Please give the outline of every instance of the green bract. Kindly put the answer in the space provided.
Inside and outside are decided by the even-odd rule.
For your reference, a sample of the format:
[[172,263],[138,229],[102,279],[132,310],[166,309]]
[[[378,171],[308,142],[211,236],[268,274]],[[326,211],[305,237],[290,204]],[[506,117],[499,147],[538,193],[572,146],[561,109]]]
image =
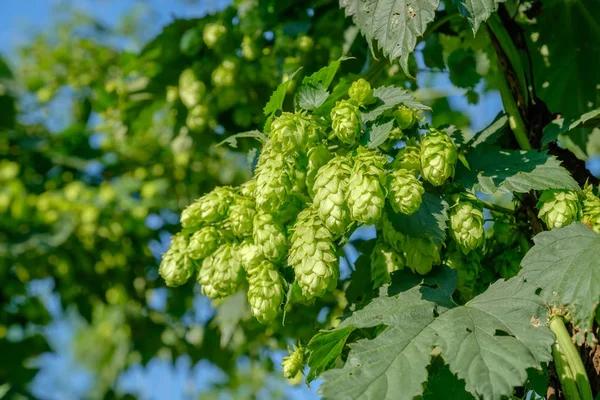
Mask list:
[[185,228],[191,227],[202,224],[218,221],[226,217],[228,209],[234,198],[234,193],[231,187],[223,186],[225,187],[217,187],[212,191],[198,199],[184,210],[181,215],[181,225]]
[[542,194],[537,205],[539,212],[538,217],[544,221],[549,229],[561,228],[568,225],[574,221],[578,220],[581,209],[577,193],[569,190],[545,190]]
[[175,234],[172,238],[171,244],[168,250],[163,254],[159,269],[159,273],[168,286],[180,286],[187,282],[194,272],[195,268],[192,259],[188,256],[187,251],[188,241],[186,237],[180,234]]
[[385,172],[386,158],[377,152],[360,147],[357,155],[354,160],[354,163],[348,183],[348,187],[351,188],[347,193],[347,202],[352,220],[360,222],[368,225],[373,224],[381,218],[382,212],[385,202]]
[[392,207],[396,212],[410,215],[417,211],[420,207],[422,202],[422,196],[424,193],[424,189],[421,182],[417,179],[411,171],[406,169],[398,169],[391,172],[388,176],[388,197]]
[[365,105],[370,103],[374,101],[373,92],[374,92],[369,83],[365,79],[361,78],[356,81],[352,83],[348,91],[349,99],[353,101],[358,105]]
[[421,166],[423,178],[435,186],[440,186],[454,176],[456,163],[458,159],[458,151],[452,139],[445,133],[434,129],[431,129],[422,140],[420,149],[421,155]]
[[318,146],[311,147],[308,152],[308,161],[306,177],[306,182],[307,188],[310,194],[314,196],[314,186],[316,177],[318,172],[321,167],[328,163],[330,159],[334,156],[327,148],[325,145],[316,145]]
[[237,246],[231,243],[224,243],[212,254],[203,260],[198,276],[198,281],[201,286],[201,290],[203,294],[212,299],[217,299],[226,297],[235,293],[242,280],[242,269],[238,255]]
[[256,244],[265,258],[274,262],[277,262],[285,258],[287,251],[287,240],[282,227],[271,214],[267,214],[259,212],[254,219],[254,225],[253,236]]
[[275,266],[270,262],[264,259],[248,277],[249,284],[248,295],[248,301],[251,307],[252,314],[262,323],[268,323],[275,319],[279,313],[283,299],[283,287],[281,281],[281,277]]
[[255,192],[257,208],[267,212],[273,213],[278,211],[282,204],[284,204],[293,187],[295,182],[295,172],[293,168],[294,163],[293,159],[275,151],[272,147],[269,141],[263,148],[259,158],[256,170],[256,185]]
[[221,239],[221,234],[217,228],[213,226],[207,226],[198,230],[191,236],[188,247],[188,256],[194,259],[203,259],[209,255],[219,246]]
[[584,191],[584,197],[582,203],[582,222],[594,230],[595,232],[600,234],[600,199],[592,193],[592,187],[590,184]]
[[478,207],[472,202],[467,200],[465,201],[460,200],[451,210],[450,217],[450,234],[457,243],[462,251],[466,254],[482,246],[485,240],[485,235],[483,226],[484,222],[484,218],[482,208]]
[[352,145],[356,144],[362,131],[362,124],[359,112],[358,107],[349,101],[345,100],[341,100],[336,103],[330,114],[332,122],[332,128],[334,133],[338,139],[345,143]]
[[384,284],[391,282],[391,273],[403,268],[405,263],[404,257],[383,240],[378,240],[371,254],[371,279],[373,283],[373,288],[377,288]]

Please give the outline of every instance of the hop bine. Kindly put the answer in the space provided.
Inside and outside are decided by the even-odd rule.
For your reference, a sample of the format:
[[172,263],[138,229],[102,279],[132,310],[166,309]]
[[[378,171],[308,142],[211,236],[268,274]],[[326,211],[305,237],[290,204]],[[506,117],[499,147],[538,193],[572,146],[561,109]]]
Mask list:
[[248,301],[251,307],[252,314],[256,317],[258,321],[264,324],[268,323],[274,320],[279,314],[284,294],[281,277],[277,269],[270,261],[264,260],[248,276],[249,287],[248,294]]
[[476,206],[473,202],[466,200],[457,200],[456,205],[451,209],[450,218],[450,232],[452,237],[460,247],[464,254],[468,254],[472,250],[474,250],[482,246],[485,240],[484,230],[483,227],[484,223],[483,208]]
[[201,290],[203,294],[212,299],[217,299],[226,297],[235,293],[242,279],[242,270],[238,255],[237,246],[232,243],[225,242],[215,252],[203,260],[198,276],[198,280],[201,286]]
[[188,241],[186,237],[180,234],[173,235],[171,244],[168,250],[163,254],[159,269],[159,273],[167,285],[173,287],[182,285],[187,282],[194,272],[195,268],[193,261],[187,254]]
[[362,130],[362,121],[357,106],[348,100],[339,100],[331,111],[332,128],[335,135],[343,142],[352,145],[356,144]]
[[423,178],[435,186],[440,186],[454,176],[455,168],[458,158],[458,152],[456,147],[451,138],[445,133],[431,128],[429,133],[422,139],[420,152],[422,174]]
[[568,190],[545,190],[540,197],[537,207],[539,210],[538,217],[545,222],[549,229],[560,228],[568,225],[574,221],[578,220],[581,210],[578,196],[576,192]]
[[398,169],[393,171],[392,171],[388,177],[388,196],[392,207],[395,212],[410,215],[419,210],[422,202],[422,197],[425,191],[422,184],[409,169]]
[[327,164],[333,157],[334,155],[329,151],[325,145],[316,145],[318,146],[311,147],[308,151],[308,161],[306,177],[306,183],[308,192],[312,197],[314,194],[314,186],[317,174],[320,168]]
[[361,147],[358,150],[358,154],[355,159],[348,183],[348,187],[353,189],[347,191],[347,202],[350,212],[351,219],[368,225],[373,224],[378,221],[381,217],[385,201],[384,184],[385,186],[385,172],[384,168],[387,161],[385,157],[376,152]]

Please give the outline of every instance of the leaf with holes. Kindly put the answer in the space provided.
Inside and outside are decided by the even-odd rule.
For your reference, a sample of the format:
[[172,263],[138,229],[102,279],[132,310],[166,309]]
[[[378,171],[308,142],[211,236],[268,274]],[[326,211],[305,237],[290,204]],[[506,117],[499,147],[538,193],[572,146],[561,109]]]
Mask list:
[[407,90],[392,86],[383,86],[375,89],[374,94],[375,102],[369,106],[364,112],[363,110],[361,117],[364,122],[370,122],[375,120],[383,113],[401,104],[416,110],[430,110],[430,108],[416,101],[414,97]]

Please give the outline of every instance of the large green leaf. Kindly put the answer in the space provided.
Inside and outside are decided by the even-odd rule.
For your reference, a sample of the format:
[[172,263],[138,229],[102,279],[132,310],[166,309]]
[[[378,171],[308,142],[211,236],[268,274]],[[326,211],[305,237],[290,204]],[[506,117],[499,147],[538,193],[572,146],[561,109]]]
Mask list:
[[560,308],[565,307],[570,313],[579,332],[578,339],[583,340],[584,334],[591,329],[596,308],[600,300],[600,236],[581,223],[574,223],[566,227],[538,234],[534,239],[535,244],[522,260],[522,270],[520,274],[530,282],[542,288],[541,295],[552,306]]
[[546,126],[544,129],[542,140],[542,144],[547,144],[558,139],[559,135],[566,133],[580,126],[595,127],[600,126],[600,109],[595,109],[585,113],[577,117],[568,119],[562,118],[556,119]]
[[469,20],[473,30],[473,32],[477,32],[481,23],[485,21],[490,17],[492,13],[497,11],[499,3],[504,2],[504,0],[453,0],[453,2],[457,7],[460,13]]
[[346,16],[352,16],[353,20],[370,44],[374,39],[385,55],[391,59],[399,58],[400,64],[405,72],[408,72],[408,60],[417,43],[417,38],[425,33],[426,25],[434,19],[436,10],[440,0],[340,0],[340,4],[345,10]]
[[535,294],[536,288],[520,278],[496,282],[485,292],[463,306],[451,306],[448,281],[454,282],[447,269],[441,269],[435,274],[422,280],[419,284],[397,294],[385,293],[344,321],[341,326],[353,326],[357,328],[386,325],[386,329],[373,340],[362,340],[350,345],[351,350],[344,367],[325,372],[321,390],[325,398],[348,399],[368,398],[387,399],[410,399],[423,394],[423,384],[428,378],[427,368],[434,348],[441,348],[441,355],[458,378],[464,380],[468,391],[485,399],[494,399],[511,394],[514,386],[522,385],[527,379],[527,369],[539,367],[540,363],[550,360],[550,346],[555,338],[545,325],[546,308],[541,298]]

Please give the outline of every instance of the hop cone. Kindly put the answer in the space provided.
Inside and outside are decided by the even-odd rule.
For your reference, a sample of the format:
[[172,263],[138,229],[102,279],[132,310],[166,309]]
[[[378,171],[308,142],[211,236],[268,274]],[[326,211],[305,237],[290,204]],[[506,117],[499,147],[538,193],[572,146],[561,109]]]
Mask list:
[[187,282],[194,272],[194,268],[193,260],[189,258],[186,252],[188,244],[188,241],[186,237],[180,234],[177,234],[172,237],[172,241],[168,251],[163,254],[159,269],[159,273],[164,280],[167,286],[171,286],[173,287],[182,285]]
[[422,177],[435,186],[441,186],[447,180],[454,176],[456,163],[458,159],[458,152],[456,147],[452,140],[447,134],[431,128],[429,133],[422,139],[420,160],[421,158]]
[[359,138],[362,128],[362,124],[359,112],[357,106],[346,100],[342,100],[337,102],[331,111],[332,129],[338,139],[347,144],[354,145]]
[[231,60],[224,60],[218,67],[214,69],[211,75],[212,82],[215,87],[230,87],[235,84],[236,68],[237,68],[235,62]]
[[265,259],[260,248],[249,239],[245,239],[240,245],[238,250],[240,262],[242,266],[248,275],[254,274],[256,269],[260,264]]
[[182,72],[179,78],[179,96],[183,104],[189,109],[190,109],[198,105],[204,97],[207,90],[205,84],[197,78],[194,72],[190,67]]
[[290,355],[283,358],[282,367],[283,371],[283,375],[288,379],[292,379],[301,371],[304,366],[305,349],[298,344],[294,351],[290,351]]
[[392,165],[392,168],[397,169],[406,169],[412,172],[416,176],[420,175],[421,169],[420,152],[419,147],[409,145],[399,150]]
[[408,215],[410,215],[417,211],[420,207],[422,202],[422,197],[424,193],[424,189],[421,182],[417,179],[411,171],[406,169],[399,169],[391,172],[391,173],[388,177],[388,194],[391,205],[394,211]]
[[245,197],[249,197],[251,198],[255,197],[256,183],[256,179],[252,179],[247,181],[240,186],[240,194]]
[[316,179],[317,173],[321,167],[325,166],[334,155],[329,151],[325,145],[316,145],[318,146],[311,147],[308,152],[308,161],[306,177],[306,183],[308,191],[311,195],[314,195],[314,184]]
[[209,121],[210,114],[210,110],[207,106],[202,104],[198,104],[189,110],[186,120],[186,124],[189,129],[194,132],[200,132],[204,130],[207,126]]
[[333,236],[312,208],[307,208],[300,213],[294,226],[291,238],[291,246],[287,264],[294,268],[296,280],[301,289],[304,296],[308,299],[323,296],[326,291],[335,288],[339,275],[339,270],[333,242]]
[[375,151],[367,150],[363,148],[359,148],[351,174],[348,182],[348,186],[351,190],[347,190],[347,202],[352,220],[364,223],[368,225],[373,224],[381,218],[382,212],[385,202],[384,186],[385,182],[385,174],[384,167],[386,163],[386,158]]
[[569,190],[544,190],[537,205],[539,212],[538,217],[545,222],[549,229],[561,228],[570,224],[578,219],[580,212],[580,208],[579,199],[577,193]]
[[371,254],[371,276],[373,284],[373,288],[377,288],[384,284],[391,282],[391,273],[403,268],[405,262],[403,256],[397,252],[388,244],[383,241],[378,240]]
[[477,294],[476,290],[477,282],[480,273],[481,265],[479,261],[476,257],[469,256],[465,256],[458,251],[453,251],[448,255],[447,264],[449,267],[457,270],[457,290],[461,301],[466,302],[473,298]]
[[221,235],[218,229],[213,226],[207,226],[198,230],[191,236],[188,248],[188,256],[194,259],[204,259],[209,255],[220,245]]
[[318,126],[309,118],[301,114],[296,114],[285,112],[271,123],[271,131],[270,135],[273,148],[278,152],[282,152],[285,154],[289,154],[296,150],[300,150],[310,143],[318,140]]
[[401,233],[395,229],[392,223],[389,219],[387,214],[385,212],[381,220],[381,229],[383,241],[391,246],[395,250],[398,252],[403,252],[404,250],[405,236]]
[[220,23],[209,23],[204,27],[203,32],[203,40],[205,44],[206,44],[208,48],[212,48],[216,46],[219,41],[227,32],[227,28]]
[[259,157],[256,169],[256,187],[255,192],[257,208],[267,212],[273,213],[278,211],[279,207],[285,202],[294,185],[295,177],[292,169],[293,165],[287,157],[281,153],[274,152],[271,146],[271,141],[263,147],[263,151]]
[[251,307],[252,314],[256,317],[258,321],[264,324],[271,322],[279,313],[284,294],[280,275],[276,268],[271,262],[264,260],[257,267],[254,273],[250,274],[248,278],[249,282],[248,301]]
[[425,238],[417,238],[406,236],[404,241],[406,261],[406,265],[413,271],[421,275],[425,275],[431,271],[433,265],[437,265],[440,261],[439,249],[431,239]]
[[365,105],[371,103],[374,99],[373,95],[374,91],[369,83],[365,79],[361,78],[356,81],[352,83],[348,91],[348,94],[351,100],[355,102],[359,105]]
[[271,214],[259,213],[255,217],[253,235],[255,242],[265,258],[274,262],[282,260],[287,255],[287,241],[282,227],[274,218]]
[[483,228],[484,220],[482,209],[476,206],[470,201],[460,201],[451,209],[450,216],[451,235],[465,255],[466,254],[482,246],[485,240],[485,233]]
[[398,126],[400,130],[409,129],[413,127],[417,121],[417,111],[411,109],[403,105],[402,105],[393,112],[393,115],[395,118]]
[[600,234],[600,199],[592,193],[592,186],[588,186],[584,191],[583,207],[582,212],[582,222],[594,230],[595,232]]
[[242,269],[240,264],[237,250],[234,244],[230,243],[223,243],[215,252],[204,259],[198,276],[198,280],[201,286],[202,293],[212,299],[216,299],[226,297],[236,292],[242,278]]
[[234,200],[229,209],[229,221],[231,230],[234,235],[241,238],[252,234],[253,228],[253,221],[256,214],[255,207],[255,203],[252,198],[236,195]]
[[348,187],[348,182],[351,171],[350,161],[347,157],[341,156],[336,156],[318,171],[314,187],[314,204],[320,218],[328,229],[335,235],[341,235],[346,229],[350,222],[350,213],[346,201],[346,194]]
[[197,200],[186,208],[181,215],[181,223],[184,228],[192,227],[204,223],[209,223],[221,220],[227,215],[228,208],[234,198],[234,193],[231,187],[216,187],[215,189]]

